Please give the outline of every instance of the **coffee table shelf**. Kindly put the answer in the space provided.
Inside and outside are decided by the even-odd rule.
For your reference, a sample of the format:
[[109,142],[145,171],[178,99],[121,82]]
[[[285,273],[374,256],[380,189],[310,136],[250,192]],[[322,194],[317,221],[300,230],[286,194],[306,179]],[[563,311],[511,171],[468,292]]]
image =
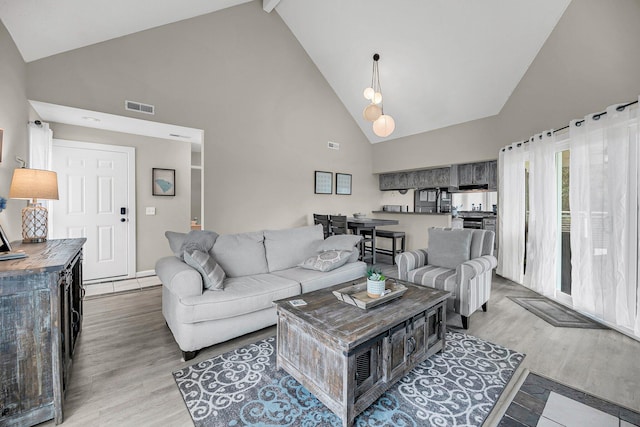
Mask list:
[[[332,292],[360,282],[356,281],[341,284],[330,288],[275,302],[278,312],[277,335],[277,364],[303,385],[331,410],[342,419],[344,427],[352,425],[354,418],[372,404],[382,394],[416,365],[435,353],[443,350],[445,345],[446,300],[452,293],[398,281],[407,288],[403,296],[385,304],[366,310],[339,301]],[[307,305],[294,307],[287,301],[303,298]]]

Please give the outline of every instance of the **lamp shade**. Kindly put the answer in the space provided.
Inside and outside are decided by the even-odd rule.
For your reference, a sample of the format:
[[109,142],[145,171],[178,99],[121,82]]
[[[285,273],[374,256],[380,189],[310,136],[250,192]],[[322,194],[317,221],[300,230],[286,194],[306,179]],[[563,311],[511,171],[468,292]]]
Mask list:
[[373,131],[377,136],[382,137],[386,137],[390,135],[394,131],[395,127],[395,121],[391,116],[382,114],[378,119],[374,121],[373,126]]
[[13,199],[39,199],[58,200],[59,196],[58,191],[57,176],[56,172],[46,170],[22,168],[14,169],[14,171],[9,193],[9,197]]

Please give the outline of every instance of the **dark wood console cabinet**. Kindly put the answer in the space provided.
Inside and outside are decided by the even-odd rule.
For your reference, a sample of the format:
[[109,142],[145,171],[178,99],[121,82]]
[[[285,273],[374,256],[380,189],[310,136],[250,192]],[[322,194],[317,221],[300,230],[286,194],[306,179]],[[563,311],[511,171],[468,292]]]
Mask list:
[[24,251],[29,257],[16,260],[0,261],[0,377],[2,381],[0,388],[0,426],[31,426],[53,418],[57,425],[63,421],[63,399],[69,381],[75,345],[82,328],[84,288],[82,282],[82,248],[86,238],[53,240],[35,244],[15,243],[13,249]]

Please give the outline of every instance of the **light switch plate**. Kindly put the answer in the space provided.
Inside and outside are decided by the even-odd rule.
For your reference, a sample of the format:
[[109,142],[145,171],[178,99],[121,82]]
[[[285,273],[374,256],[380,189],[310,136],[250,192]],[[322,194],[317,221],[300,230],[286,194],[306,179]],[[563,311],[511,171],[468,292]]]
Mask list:
[[146,207],[146,215],[155,215],[156,213],[156,208],[154,207]]

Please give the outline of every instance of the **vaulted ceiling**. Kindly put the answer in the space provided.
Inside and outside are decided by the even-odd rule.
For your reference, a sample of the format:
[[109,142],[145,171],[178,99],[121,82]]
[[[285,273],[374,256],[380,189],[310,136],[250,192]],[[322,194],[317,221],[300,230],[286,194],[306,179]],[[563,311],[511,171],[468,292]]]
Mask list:
[[[569,4],[568,0],[262,0],[265,13],[278,13],[329,83],[371,143],[419,133],[490,116],[499,113]],[[0,16],[26,62],[240,4],[253,0],[82,0],[0,0]],[[380,53],[379,65],[384,111],[395,119],[396,129],[388,138],[380,138],[373,134],[370,123],[361,118],[367,102],[361,93],[371,82],[372,55]]]

